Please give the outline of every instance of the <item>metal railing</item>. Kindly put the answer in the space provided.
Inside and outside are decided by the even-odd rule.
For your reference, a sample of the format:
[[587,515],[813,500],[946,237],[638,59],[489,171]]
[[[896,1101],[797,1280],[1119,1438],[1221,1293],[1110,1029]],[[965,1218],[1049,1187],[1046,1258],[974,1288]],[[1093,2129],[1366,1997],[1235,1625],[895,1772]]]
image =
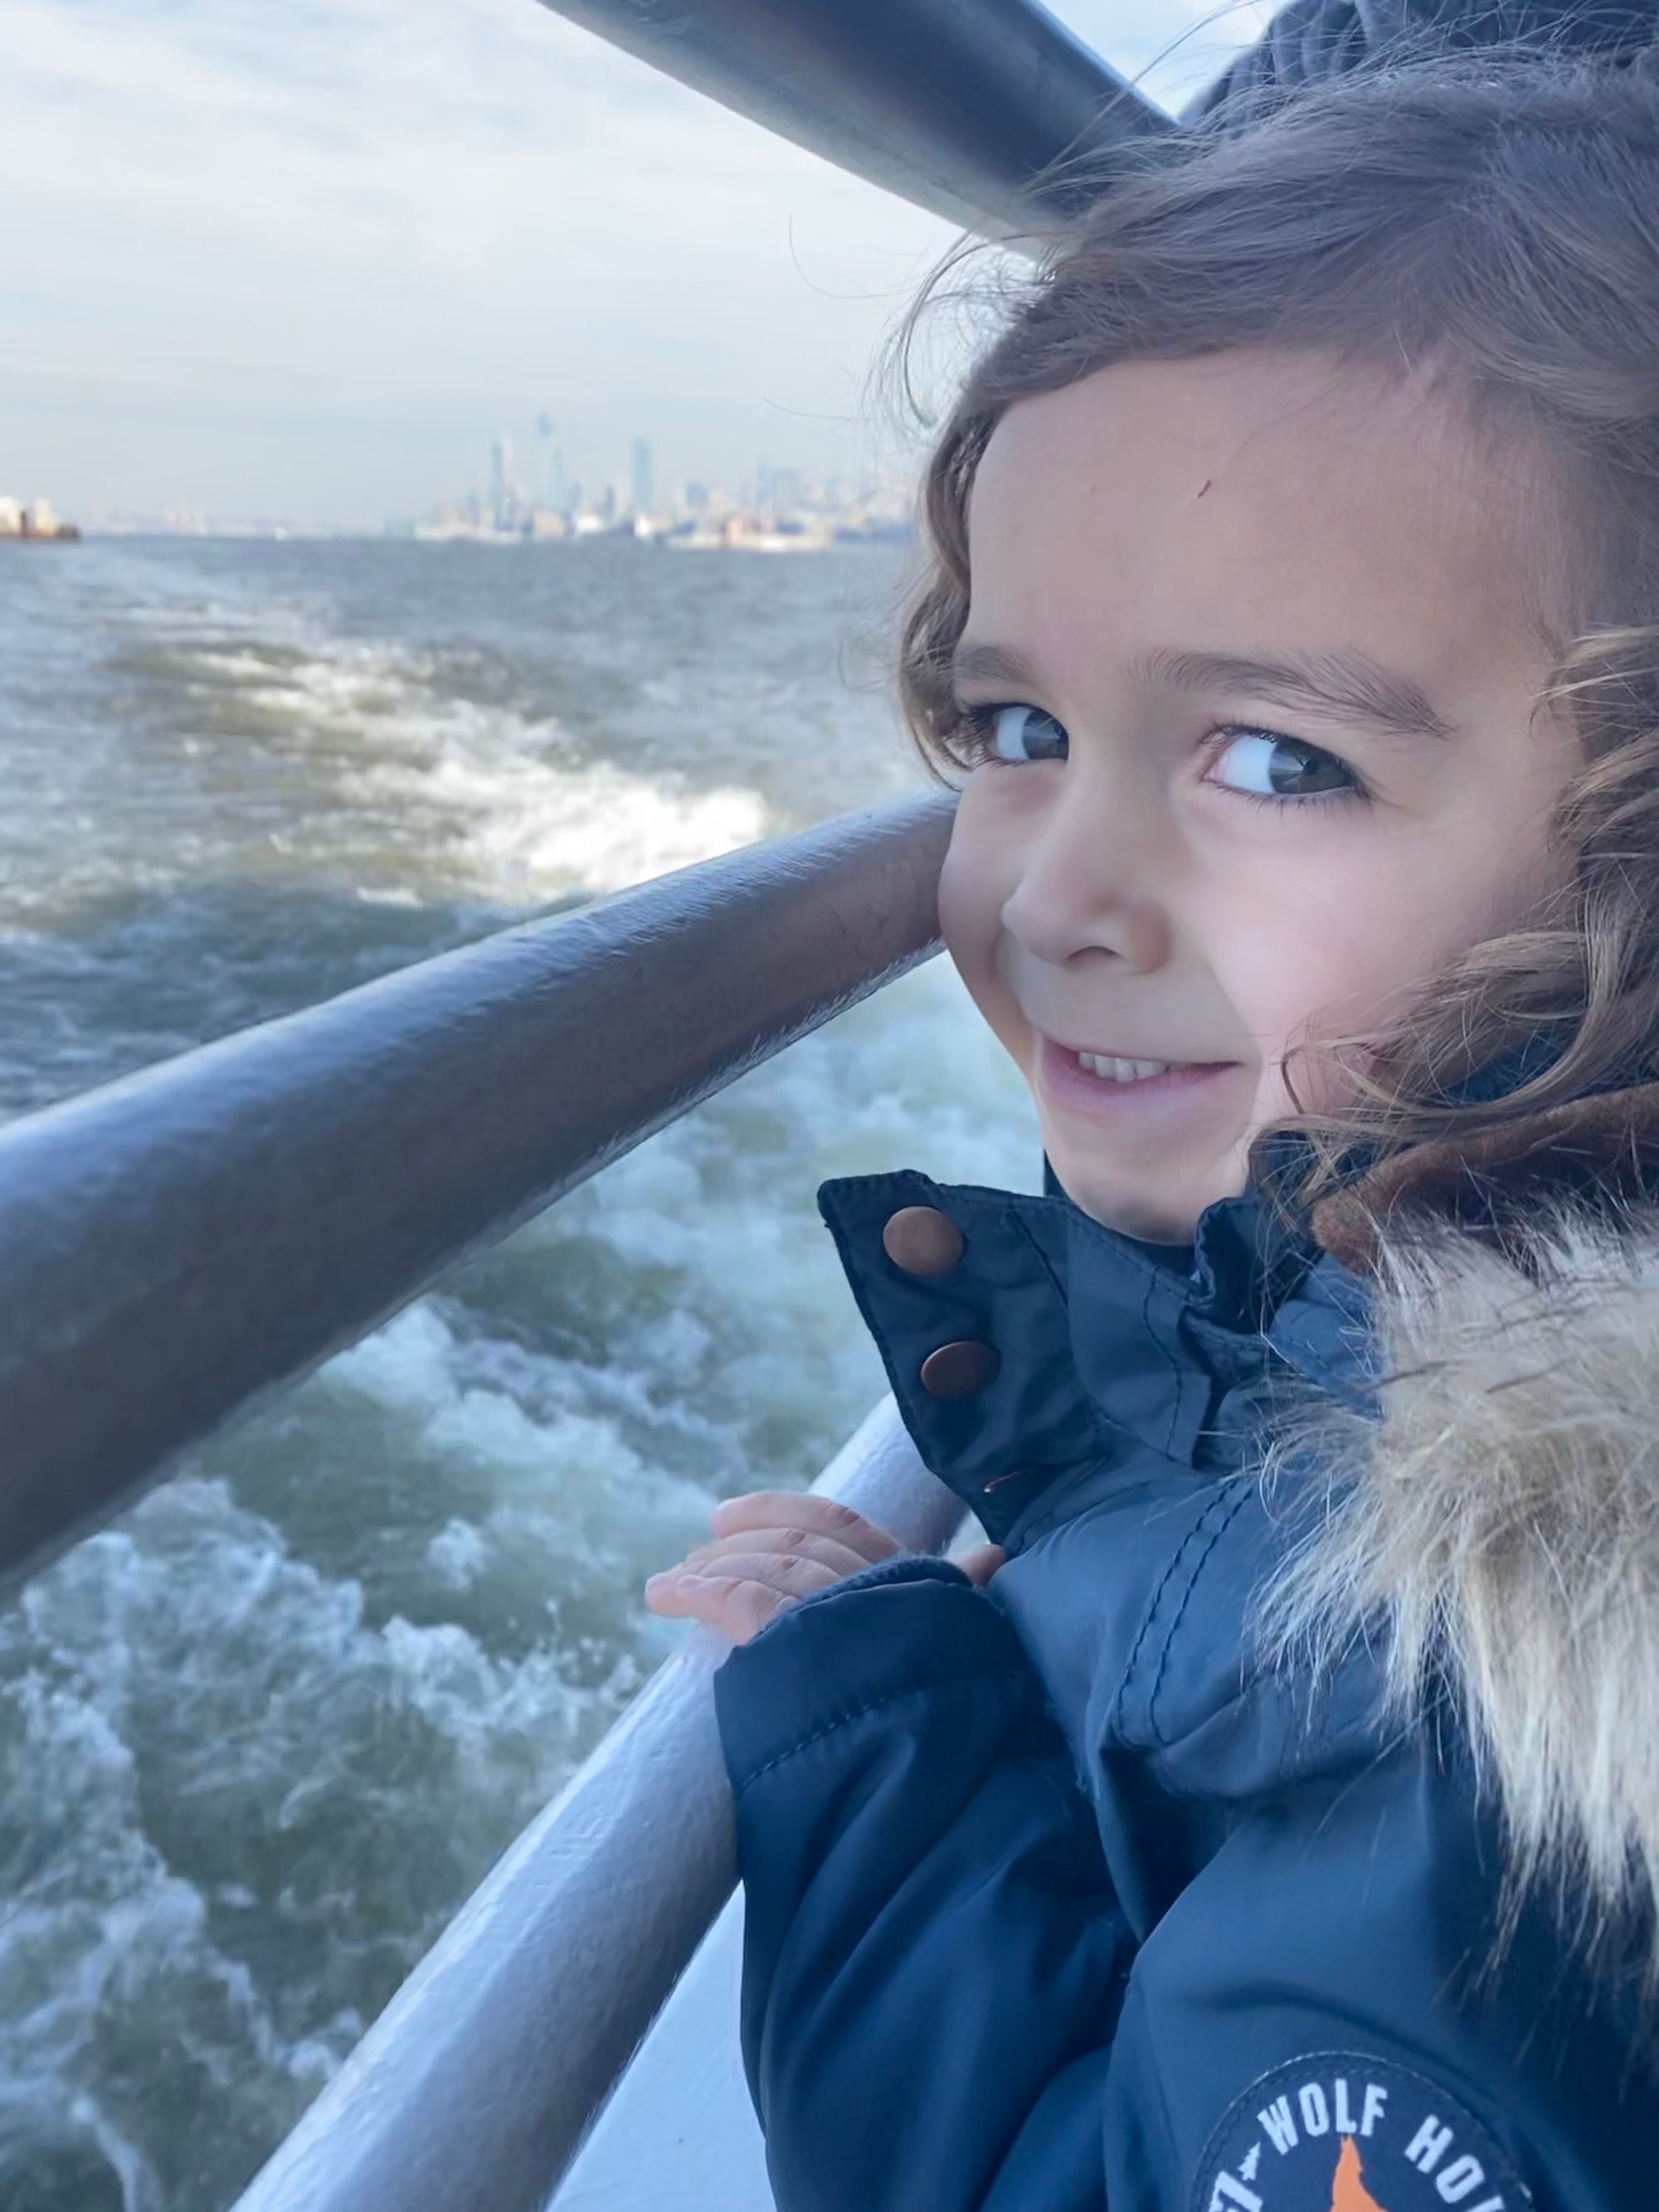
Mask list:
[[[733,1820],[712,1710],[708,1678],[727,1646],[710,1632],[696,1629],[685,1651],[663,1666],[562,1795],[518,1840],[437,1942],[239,2203],[236,2212],[538,2212],[733,1885]],[[890,1397],[877,1407],[815,1485],[888,1528],[908,1548],[940,1549],[963,1516],[960,1502],[921,1467]]]
[[1170,120],[1034,0],[546,0],[546,4],[696,89],[843,167],[973,232],[1016,240],[1051,230],[1085,174],[1095,190],[1116,148],[1169,128]]
[[938,950],[937,880],[952,819],[953,794],[931,793],[675,872],[576,912],[519,927],[175,1059],[0,1129],[0,1577],[27,1573],[117,1510],[213,1430],[365,1333],[475,1249],[509,1230],[705,1097]]
[[[938,792],[683,872],[577,912],[515,928],[0,1129],[0,1579],[27,1572],[133,1498],[190,1447],[384,1319],[447,1270],[716,1090],[938,950],[937,885],[953,803]],[[723,1646],[698,1631],[463,1909],[244,2197],[240,2212],[526,2212],[544,2202],[733,1882],[731,1807],[714,1727],[708,1676]],[[555,9],[796,143],[967,228],[1036,247],[1086,167],[1097,186],[1113,152],[1168,121],[1031,0],[552,0]],[[920,1464],[889,1399],[866,1421],[822,1480],[916,1549],[942,1545],[960,1509]]]

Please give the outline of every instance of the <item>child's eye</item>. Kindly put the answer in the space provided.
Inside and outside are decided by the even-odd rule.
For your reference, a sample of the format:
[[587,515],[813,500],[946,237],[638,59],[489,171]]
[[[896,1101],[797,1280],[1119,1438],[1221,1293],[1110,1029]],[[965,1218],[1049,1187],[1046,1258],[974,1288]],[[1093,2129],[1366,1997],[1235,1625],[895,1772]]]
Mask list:
[[1363,797],[1364,789],[1357,775],[1337,757],[1303,740],[1285,738],[1264,730],[1234,730],[1215,757],[1206,779],[1243,794],[1268,800],[1332,797],[1342,793]]
[[1065,758],[1069,741],[1063,727],[1048,712],[1023,703],[968,707],[962,711],[960,727],[966,736],[968,754],[975,761],[994,759],[1017,763]]

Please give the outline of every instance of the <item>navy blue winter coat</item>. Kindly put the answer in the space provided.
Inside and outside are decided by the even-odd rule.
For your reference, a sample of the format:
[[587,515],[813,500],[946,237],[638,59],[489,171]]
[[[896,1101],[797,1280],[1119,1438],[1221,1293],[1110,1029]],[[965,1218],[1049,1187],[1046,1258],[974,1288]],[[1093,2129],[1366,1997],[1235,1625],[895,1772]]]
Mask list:
[[[1366,1273],[1247,1194],[1205,1212],[1189,1264],[1091,1220],[1052,1184],[1043,1196],[938,1183],[909,1171],[826,1182],[819,1203],[919,1453],[1010,1554],[983,1591],[944,1561],[911,1555],[869,1569],[783,1612],[714,1677],[746,1897],[743,2049],[781,2212],[1651,2212],[1659,2206],[1659,2066],[1639,1988],[1644,1935],[1592,1958],[1547,1897],[1532,1894],[1500,1943],[1504,1829],[1449,1701],[1407,1728],[1383,1719],[1374,1649],[1354,1644],[1322,1686],[1260,1662],[1249,1620],[1252,1596],[1324,1496],[1316,1475],[1265,1494],[1255,1457],[1282,1391],[1313,1388],[1367,1414],[1375,1378]],[[907,1273],[883,1247],[890,1218],[912,1206],[941,1211],[963,1234],[962,1257],[943,1273]],[[966,1395],[933,1395],[919,1377],[929,1353],[960,1341],[994,1346],[1000,1364]]]

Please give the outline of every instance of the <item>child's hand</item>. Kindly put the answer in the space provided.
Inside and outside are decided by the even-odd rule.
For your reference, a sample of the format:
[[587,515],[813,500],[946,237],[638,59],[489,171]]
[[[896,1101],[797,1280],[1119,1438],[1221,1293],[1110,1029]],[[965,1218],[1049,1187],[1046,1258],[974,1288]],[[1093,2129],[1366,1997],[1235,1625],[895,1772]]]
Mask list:
[[900,1552],[894,1538],[845,1505],[811,1493],[761,1492],[724,1500],[710,1516],[715,1540],[691,1551],[681,1565],[647,1580],[645,1601],[652,1611],[669,1616],[690,1616],[721,1630],[736,1643],[748,1642],[781,1610],[797,1600]]
[[[647,1607],[661,1615],[692,1617],[720,1630],[738,1644],[750,1640],[789,1603],[898,1553],[901,1547],[893,1537],[842,1504],[811,1493],[757,1492],[723,1501],[710,1516],[715,1540],[692,1551],[680,1566],[647,1581]],[[957,1562],[975,1583],[983,1583],[1002,1562],[1002,1551],[985,1545]]]

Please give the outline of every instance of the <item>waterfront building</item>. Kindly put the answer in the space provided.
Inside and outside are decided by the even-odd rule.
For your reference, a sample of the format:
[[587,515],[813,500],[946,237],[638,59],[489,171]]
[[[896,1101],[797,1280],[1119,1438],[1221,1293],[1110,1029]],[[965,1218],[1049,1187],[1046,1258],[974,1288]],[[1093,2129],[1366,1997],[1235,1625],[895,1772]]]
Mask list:
[[0,495],[0,539],[23,540],[74,540],[81,535],[77,527],[60,519],[50,501],[41,496],[27,503],[9,495]]

